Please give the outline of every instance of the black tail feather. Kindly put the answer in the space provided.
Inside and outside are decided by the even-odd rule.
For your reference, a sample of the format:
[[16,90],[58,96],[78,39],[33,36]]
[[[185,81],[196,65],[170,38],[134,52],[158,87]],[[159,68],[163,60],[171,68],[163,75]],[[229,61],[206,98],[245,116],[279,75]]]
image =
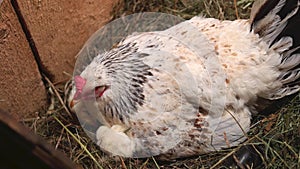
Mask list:
[[259,0],[254,3],[251,14],[250,23],[251,21],[251,30],[256,33],[269,45],[270,49],[275,51],[279,53],[281,57],[281,63],[278,67],[278,70],[282,72],[278,79],[278,80],[282,82],[282,88],[276,92],[271,97],[266,99],[276,100],[299,91],[300,85],[300,10],[299,8],[300,4],[300,0]]
[[254,4],[251,13],[250,24],[251,22],[251,30],[259,35],[269,46],[271,50],[274,50],[281,55],[281,64],[277,66],[281,74],[277,79],[282,82],[282,87],[271,96],[267,98],[259,97],[257,101],[257,105],[254,106],[258,112],[264,112],[273,113],[286,103],[297,95],[300,87],[300,17],[300,8],[299,10],[300,0],[257,0]]

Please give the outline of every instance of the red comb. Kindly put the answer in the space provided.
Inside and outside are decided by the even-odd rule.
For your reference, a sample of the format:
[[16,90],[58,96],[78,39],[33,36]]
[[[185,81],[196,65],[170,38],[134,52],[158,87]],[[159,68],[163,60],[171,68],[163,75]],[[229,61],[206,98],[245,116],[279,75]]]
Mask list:
[[82,78],[82,77],[78,75],[74,77],[75,84],[76,88],[76,92],[74,96],[74,99],[77,99],[80,94],[82,93],[83,87],[84,87],[86,83],[86,79]]
[[78,75],[74,77],[76,89],[78,90],[82,90],[84,86],[86,83],[86,79],[82,78],[82,77]]

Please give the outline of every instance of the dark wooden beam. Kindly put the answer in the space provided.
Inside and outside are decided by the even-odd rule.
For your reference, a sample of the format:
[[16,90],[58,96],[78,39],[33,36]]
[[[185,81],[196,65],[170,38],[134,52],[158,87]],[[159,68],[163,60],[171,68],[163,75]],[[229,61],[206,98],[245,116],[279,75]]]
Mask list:
[[58,151],[49,145],[38,136],[31,132],[28,128],[23,125],[19,123],[5,112],[0,109],[0,168],[3,169],[66,169],[79,169],[83,168],[77,165],[76,165],[68,158],[61,152]]

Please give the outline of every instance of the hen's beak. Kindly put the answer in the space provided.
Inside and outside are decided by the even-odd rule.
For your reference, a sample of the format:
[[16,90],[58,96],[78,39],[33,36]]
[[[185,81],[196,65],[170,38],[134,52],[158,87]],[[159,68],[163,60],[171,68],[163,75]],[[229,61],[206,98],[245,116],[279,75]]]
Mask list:
[[74,109],[75,105],[80,101],[75,99],[74,100],[74,96],[75,92],[71,92],[67,100],[67,105],[70,110],[70,111],[74,112]]
[[74,99],[71,100],[71,102],[70,100],[68,105],[71,111],[74,112],[75,110],[74,111],[75,106],[81,101]]
[[73,99],[72,99],[69,106],[71,110],[72,108],[73,110],[73,108],[75,104]]

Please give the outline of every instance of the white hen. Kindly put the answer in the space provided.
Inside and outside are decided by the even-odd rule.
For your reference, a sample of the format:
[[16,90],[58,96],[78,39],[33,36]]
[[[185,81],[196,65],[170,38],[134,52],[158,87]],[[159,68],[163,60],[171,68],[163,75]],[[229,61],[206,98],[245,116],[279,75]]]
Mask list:
[[299,0],[263,0],[255,3],[250,20],[221,21],[216,19],[210,18],[195,17],[163,31],[139,33],[129,36],[112,49],[95,57],[89,65],[78,75],[74,77],[75,85],[72,90],[69,100],[75,103],[72,108],[79,116],[83,106],[89,113],[96,114],[97,119],[102,125],[97,130],[96,135],[97,143],[103,150],[113,154],[128,157],[143,157],[159,155],[169,159],[206,153],[230,146],[234,146],[245,140],[245,132],[249,131],[251,115],[262,111],[266,106],[257,100],[276,100],[295,93],[299,91],[300,63],[299,49],[300,39],[298,31],[300,23],[299,6]]

